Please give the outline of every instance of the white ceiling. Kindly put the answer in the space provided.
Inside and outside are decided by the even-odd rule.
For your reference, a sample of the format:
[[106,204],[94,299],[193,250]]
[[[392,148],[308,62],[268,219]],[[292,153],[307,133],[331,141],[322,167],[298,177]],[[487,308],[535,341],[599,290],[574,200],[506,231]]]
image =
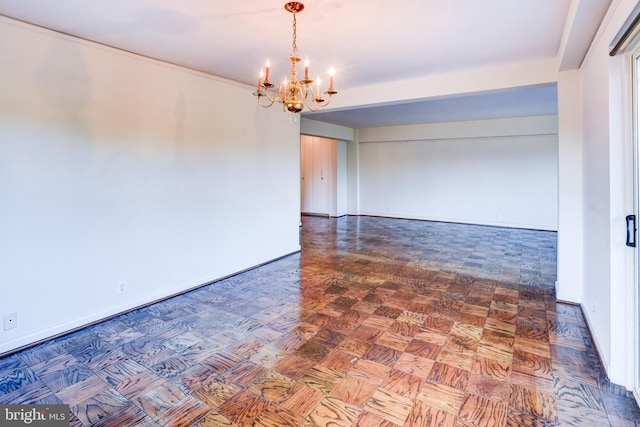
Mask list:
[[[298,29],[297,43],[301,56],[311,59],[311,76],[324,73],[333,65],[336,69],[336,88],[340,91],[354,88],[470,69],[556,59],[560,68],[577,68],[611,0],[406,0],[394,2],[387,0],[306,0],[304,11],[297,15]],[[254,85],[267,56],[271,59],[273,80],[278,81],[287,74],[289,66],[287,60],[291,47],[292,15],[285,11],[282,0],[114,0],[105,1],[70,0],[0,0],[0,14],[75,36],[161,60]],[[314,113],[314,119],[355,127],[371,125],[490,118],[494,114],[553,114],[557,110],[555,87],[529,87],[515,90],[481,94],[336,112]]]

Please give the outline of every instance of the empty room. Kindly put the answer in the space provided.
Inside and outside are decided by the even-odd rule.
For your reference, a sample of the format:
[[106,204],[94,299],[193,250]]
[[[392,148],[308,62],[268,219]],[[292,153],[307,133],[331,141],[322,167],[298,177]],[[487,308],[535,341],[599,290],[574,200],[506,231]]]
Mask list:
[[0,265],[0,425],[163,426],[640,426],[640,297],[637,221],[639,197],[640,3],[635,0],[328,1],[122,1],[91,4],[78,0],[0,0]]

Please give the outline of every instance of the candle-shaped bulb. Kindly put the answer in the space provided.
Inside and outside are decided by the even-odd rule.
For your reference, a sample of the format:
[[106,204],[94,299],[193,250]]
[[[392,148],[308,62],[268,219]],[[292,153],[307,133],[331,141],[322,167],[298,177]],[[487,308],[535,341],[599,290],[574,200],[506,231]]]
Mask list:
[[334,66],[332,66],[329,71],[330,76],[329,89],[329,90],[333,90],[334,78],[335,71],[333,67]]
[[316,98],[319,99],[320,99],[320,94],[321,80],[319,76],[318,76],[316,80],[316,85],[317,91]]
[[263,79],[264,77],[264,72],[262,69],[259,74],[259,76],[257,88],[257,92],[260,93],[261,93]]
[[308,81],[309,79],[309,61],[308,57],[307,57],[304,62],[304,79]]
[[270,70],[271,64],[269,59],[267,59],[266,63],[266,67],[265,82],[269,82],[270,72]]

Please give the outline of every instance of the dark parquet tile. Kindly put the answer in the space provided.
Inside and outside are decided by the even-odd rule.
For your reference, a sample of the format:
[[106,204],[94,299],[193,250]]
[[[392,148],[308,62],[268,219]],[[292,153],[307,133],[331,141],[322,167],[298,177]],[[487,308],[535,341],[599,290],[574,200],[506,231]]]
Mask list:
[[21,388],[22,387],[37,381],[38,379],[36,375],[31,368],[19,368],[9,373],[7,371],[0,379],[0,394],[8,394]]
[[600,365],[579,307],[555,302],[556,235],[549,232],[366,217],[321,218],[304,216],[301,232],[302,251],[269,264],[84,329],[0,359],[0,403],[63,403],[71,405],[70,426],[386,426],[613,426],[640,425],[640,409],[623,388],[608,382]]

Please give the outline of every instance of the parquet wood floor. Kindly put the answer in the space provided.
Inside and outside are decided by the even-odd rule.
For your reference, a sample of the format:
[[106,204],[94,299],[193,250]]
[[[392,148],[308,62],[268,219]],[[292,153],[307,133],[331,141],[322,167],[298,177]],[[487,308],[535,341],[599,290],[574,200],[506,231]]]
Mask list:
[[71,426],[563,426],[640,426],[640,410],[625,390],[608,382],[599,364],[579,307],[556,303],[552,286],[555,279],[555,233],[364,217],[324,218],[304,217],[301,238],[303,252],[0,359],[0,403],[63,403],[71,405]]

